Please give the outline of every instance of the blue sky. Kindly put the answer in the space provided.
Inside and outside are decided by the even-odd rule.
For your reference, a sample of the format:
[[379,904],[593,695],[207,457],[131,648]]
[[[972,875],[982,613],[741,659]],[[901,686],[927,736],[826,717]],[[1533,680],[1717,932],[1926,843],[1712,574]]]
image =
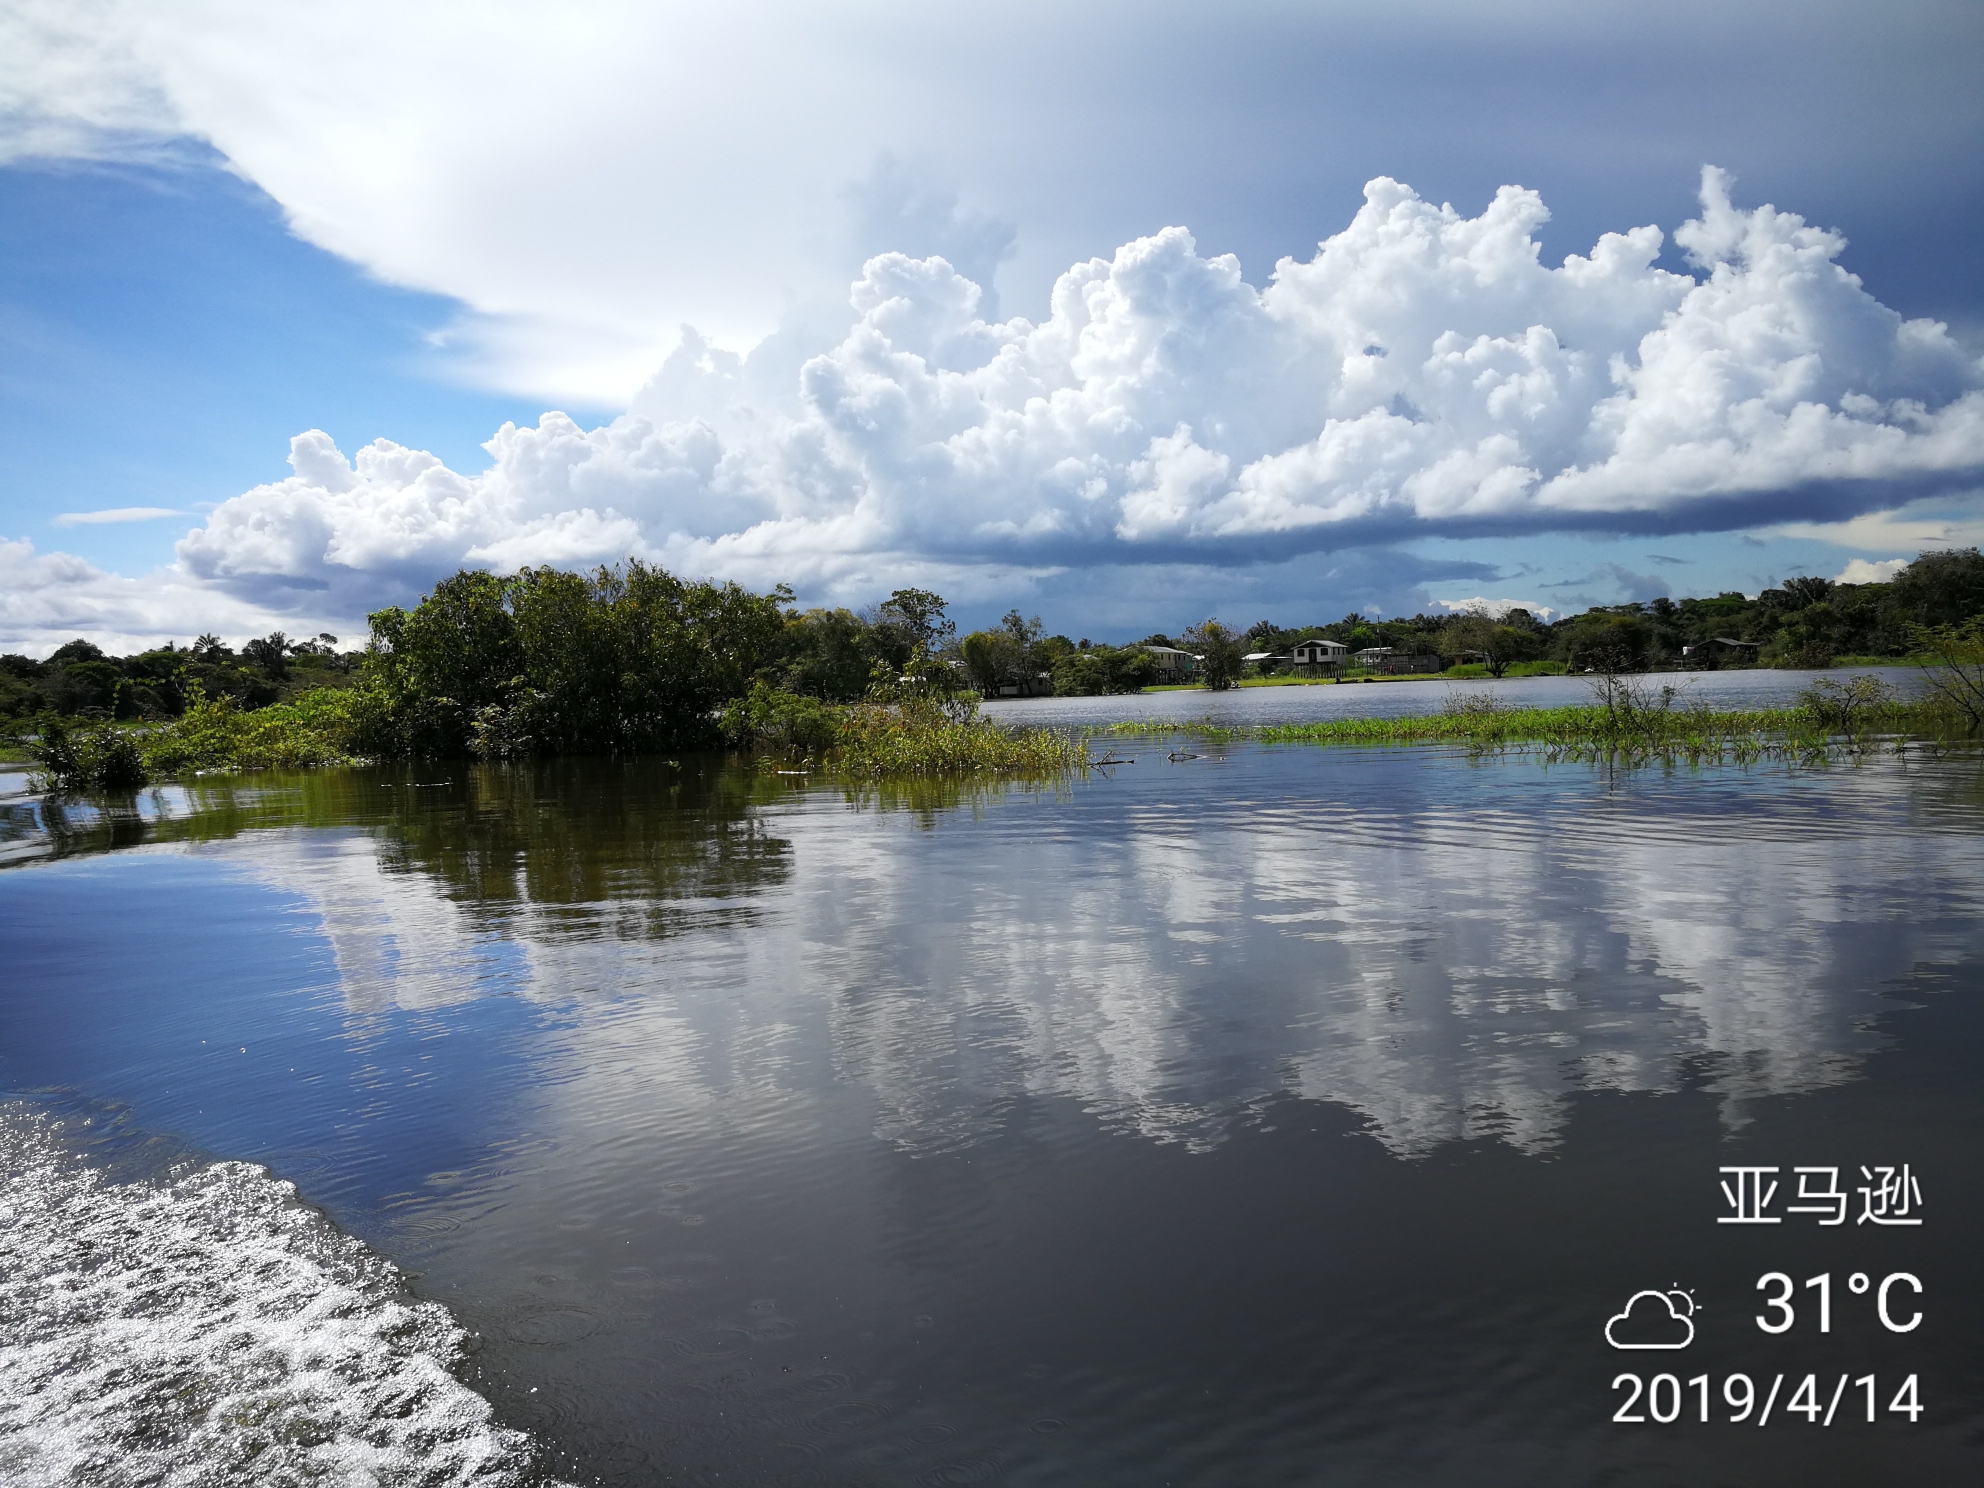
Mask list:
[[[910,581],[950,594],[967,624],[1016,606],[1074,634],[1137,635],[1204,617],[1294,622],[1482,597],[1556,606],[1757,587],[1793,572],[1850,573],[1984,533],[1984,286],[1975,269],[1984,217],[1984,12],[1973,4],[1592,6],[1236,5],[1211,13],[1121,5],[477,7],[353,4],[334,13],[198,1],[164,22],[136,5],[22,6],[0,26],[1,646],[43,652],[78,632],[114,645],[202,631],[357,629],[368,606],[409,597],[457,566],[644,557],[761,586],[787,579],[807,601],[864,604]],[[63,516],[135,509],[178,515],[78,523]]]
[[537,400],[470,389],[436,375],[426,338],[460,311],[450,299],[390,287],[288,233],[277,204],[212,161],[170,171],[87,164],[0,171],[0,347],[0,434],[10,450],[5,492],[7,528],[112,565],[157,563],[184,524],[49,525],[57,513],[149,506],[200,510],[265,480],[294,432],[320,426],[352,448],[380,435],[429,448],[451,462],[471,465],[484,457],[479,445],[504,419],[536,417]]

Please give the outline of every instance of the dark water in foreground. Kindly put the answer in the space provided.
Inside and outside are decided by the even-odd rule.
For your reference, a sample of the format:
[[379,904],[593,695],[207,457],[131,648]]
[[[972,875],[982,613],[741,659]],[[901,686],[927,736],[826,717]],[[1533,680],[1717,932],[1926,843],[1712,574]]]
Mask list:
[[[846,798],[689,761],[264,777],[152,796],[116,819],[14,803],[0,842],[23,865],[0,875],[0,1092],[63,1121],[60,1143],[116,1177],[164,1180],[162,1151],[265,1164],[480,1337],[463,1375],[576,1482],[734,1484],[1398,1485],[1975,1483],[1984,1472],[1984,1203],[1984,771],[1976,757],[1889,758],[1823,771],[1605,772],[1417,751],[1233,750],[1173,766],[1157,757],[1059,791]],[[1691,1292],[1694,1341],[1682,1350],[1614,1350],[1603,1330],[1638,1291]],[[1770,1225],[1725,1225],[1721,1167],[1777,1167]],[[0,1230],[80,1224],[13,1174]],[[1905,1224],[1862,1223],[1886,1166],[1910,1176]],[[474,1412],[429,1379],[425,1406],[466,1442]],[[261,1284],[192,1248],[207,1297]],[[1795,1325],[1772,1335],[1766,1286],[1773,1271],[1790,1281]],[[1830,1183],[1836,1167],[1845,1223],[1787,1209]],[[89,1427],[87,1400],[37,1438]],[[400,1347],[384,1323],[346,1347]]]

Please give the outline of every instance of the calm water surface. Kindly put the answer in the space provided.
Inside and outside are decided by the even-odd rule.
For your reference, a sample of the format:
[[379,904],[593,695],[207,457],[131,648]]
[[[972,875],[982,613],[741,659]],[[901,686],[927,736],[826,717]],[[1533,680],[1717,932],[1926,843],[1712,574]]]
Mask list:
[[[855,798],[696,761],[274,775],[151,793],[111,813],[16,800],[1,810],[0,1095],[59,1120],[66,1150],[127,1177],[162,1152],[265,1164],[479,1337],[465,1377],[570,1480],[625,1484],[1455,1485],[1975,1483],[1984,1469],[1984,1313],[1975,1264],[1984,1189],[1984,772],[1975,756],[1906,755],[1829,769],[1611,773],[1435,752],[1236,748],[1174,765],[1155,755],[1057,791],[916,792]],[[1691,1292],[1695,1340],[1685,1351],[1615,1351],[1603,1331],[1638,1290]],[[1722,1225],[1721,1167],[1777,1166],[1776,1225]],[[1910,1165],[1922,1225],[1862,1224],[1861,1166]],[[1669,1374],[1681,1399],[1675,1423],[1615,1424],[1617,1374]],[[1767,1273],[1833,1277],[1828,1332],[1809,1288],[1789,1333],[1761,1331]],[[1786,1213],[1798,1165],[1838,1168],[1846,1223]],[[1728,1422],[1730,1375],[1784,1381],[1769,1424]],[[1873,1288],[1904,1271],[1925,1289],[1890,1291],[1899,1334],[1879,1325]],[[1786,1407],[1810,1373],[1820,1415],[1844,1379],[1832,1426]],[[1887,1406],[1910,1374],[1925,1410],[1915,1423]]]

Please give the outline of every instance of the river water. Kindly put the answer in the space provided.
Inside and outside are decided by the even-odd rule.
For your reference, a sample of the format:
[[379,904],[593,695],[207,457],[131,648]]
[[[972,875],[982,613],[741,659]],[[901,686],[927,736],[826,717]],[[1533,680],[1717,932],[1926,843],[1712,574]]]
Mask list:
[[1974,1266],[1984,1192],[1984,769],[1976,755],[1911,752],[1825,768],[1612,772],[1449,751],[1232,747],[1173,763],[1161,749],[1062,788],[849,794],[698,759],[277,774],[149,792],[115,807],[0,801],[0,1165],[0,1479],[10,1482],[523,1482],[535,1471],[602,1484],[1455,1485],[1975,1483],[1984,1469],[1984,1296]]

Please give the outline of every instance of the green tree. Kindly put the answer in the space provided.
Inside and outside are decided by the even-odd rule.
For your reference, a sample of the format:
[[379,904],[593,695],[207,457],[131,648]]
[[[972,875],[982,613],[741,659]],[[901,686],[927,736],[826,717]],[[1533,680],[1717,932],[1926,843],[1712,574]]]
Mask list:
[[972,632],[960,644],[960,657],[971,682],[983,696],[998,697],[1002,687],[1019,684],[1025,672],[1026,658],[1024,643],[1003,626],[997,630]]
[[1227,690],[1236,685],[1243,667],[1244,650],[1239,637],[1215,619],[1209,619],[1185,632],[1185,648],[1198,656],[1197,672],[1202,685],[1211,690]]
[[1611,609],[1589,611],[1576,618],[1557,642],[1572,670],[1608,673],[1638,670],[1644,665],[1649,639],[1648,627],[1641,617]]
[[1444,628],[1437,643],[1440,654],[1451,659],[1463,659],[1471,654],[1480,658],[1492,677],[1501,678],[1512,663],[1530,658],[1536,649],[1534,640],[1528,629],[1494,620],[1484,608],[1471,610],[1458,616]]
[[369,752],[415,754],[522,754],[619,753],[715,741],[719,705],[746,694],[752,679],[776,653],[789,591],[757,596],[733,584],[685,583],[660,568],[636,562],[585,574],[530,567],[507,579],[467,570],[442,583],[410,613],[393,608],[372,616],[373,642],[368,684],[374,723]]
[[934,592],[910,588],[895,591],[876,608],[876,625],[879,630],[892,631],[901,637],[906,653],[898,664],[905,668],[912,662],[927,659],[955,636],[956,626],[946,615],[946,601]]
[[1817,576],[1800,576],[1785,580],[1780,587],[1798,607],[1810,606],[1824,601],[1834,588],[1833,581]]
[[242,648],[243,655],[249,662],[260,667],[271,680],[280,681],[286,677],[288,670],[289,645],[286,635],[279,630],[267,637],[249,640]]
[[1909,623],[1931,627],[1958,626],[1984,611],[1984,557],[1976,547],[1924,552],[1897,575],[1891,586],[1893,603]]
[[1535,658],[1540,648],[1533,629],[1504,623],[1493,626],[1486,634],[1487,663],[1491,676],[1499,679],[1504,676],[1510,665]]
[[51,666],[41,689],[57,713],[68,716],[114,716],[120,711],[119,703],[126,686],[124,674],[116,663],[105,659],[84,659]]
[[787,617],[777,644],[778,658],[774,666],[780,690],[841,702],[857,701],[867,690],[876,664],[885,661],[869,624],[845,608],[811,610]]
[[1107,672],[1101,655],[1093,649],[1076,652],[1057,661],[1052,668],[1053,691],[1055,696],[1092,696],[1109,692]]
[[486,572],[465,570],[440,583],[410,612],[392,606],[369,616],[371,673],[376,701],[375,734],[364,741],[365,752],[388,755],[453,756],[468,752],[476,716],[483,708],[507,706],[523,683],[524,657],[515,619],[510,612],[505,581]]

